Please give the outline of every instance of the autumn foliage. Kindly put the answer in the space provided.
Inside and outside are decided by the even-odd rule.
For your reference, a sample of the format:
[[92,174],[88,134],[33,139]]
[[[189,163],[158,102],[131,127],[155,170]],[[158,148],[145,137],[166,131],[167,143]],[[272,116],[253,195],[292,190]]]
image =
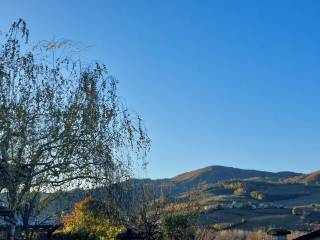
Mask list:
[[77,234],[82,233],[89,236],[93,239],[102,240],[114,240],[117,234],[122,232],[126,229],[115,220],[104,216],[102,209],[99,209],[100,204],[95,199],[94,201],[91,197],[87,197],[83,201],[76,203],[73,210],[70,214],[63,216],[63,223],[64,225],[63,232],[67,234],[73,233]]

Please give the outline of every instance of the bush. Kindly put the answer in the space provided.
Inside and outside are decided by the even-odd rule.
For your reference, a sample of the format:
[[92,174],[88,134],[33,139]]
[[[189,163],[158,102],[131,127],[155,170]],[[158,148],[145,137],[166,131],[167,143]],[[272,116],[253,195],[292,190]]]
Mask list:
[[197,218],[195,215],[189,214],[180,214],[176,215],[172,215],[166,216],[162,219],[162,226],[163,232],[165,239],[176,240],[182,239],[189,240],[194,239],[195,237],[195,222]]
[[224,229],[225,227],[221,224],[215,223],[217,224],[213,224],[212,227],[215,231],[220,231]]
[[240,181],[229,181],[231,182],[226,182],[222,184],[225,189],[234,189],[243,188],[247,187],[244,185],[246,184]]
[[240,187],[235,190],[234,191],[234,195],[244,195],[248,192],[247,191],[245,188],[241,187]]
[[[63,222],[64,226],[63,231],[66,237],[71,237],[71,239],[77,239],[81,240],[87,238],[80,238],[86,236],[90,236],[90,239],[105,240],[113,240],[117,235],[126,229],[114,220],[109,218],[103,214],[103,209],[99,206],[102,206],[96,201],[91,198],[87,198],[82,201],[76,204],[73,210],[70,214],[63,217]],[[61,236],[65,237],[63,234]]]
[[252,198],[253,198],[257,200],[264,200],[266,198],[264,194],[264,193],[257,191],[252,191],[250,194]]

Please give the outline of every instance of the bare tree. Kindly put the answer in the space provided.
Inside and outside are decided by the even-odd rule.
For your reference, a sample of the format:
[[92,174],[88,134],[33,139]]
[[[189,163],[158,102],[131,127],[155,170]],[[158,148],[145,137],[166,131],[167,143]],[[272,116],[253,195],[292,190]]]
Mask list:
[[[138,159],[144,161],[145,154],[149,151],[150,142],[140,117],[132,114],[120,100],[117,91],[117,81],[109,75],[105,66],[99,63],[85,64],[65,51],[70,48],[70,41],[56,41],[39,44],[34,48],[28,42],[29,32],[24,21],[20,19],[13,23],[8,33],[1,35],[0,46],[0,186],[1,192],[6,194],[8,205],[16,214],[28,204],[40,192],[53,192],[62,188],[103,186],[124,180],[130,177],[132,162]],[[25,219],[25,225],[29,222]]]

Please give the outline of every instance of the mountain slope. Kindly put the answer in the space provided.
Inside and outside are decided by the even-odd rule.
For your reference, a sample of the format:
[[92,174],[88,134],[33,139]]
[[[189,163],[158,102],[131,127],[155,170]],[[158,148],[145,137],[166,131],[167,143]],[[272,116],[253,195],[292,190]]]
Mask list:
[[200,184],[202,182],[212,183],[225,180],[236,179],[259,178],[271,180],[275,180],[275,181],[288,178],[301,176],[303,174],[291,172],[280,172],[276,173],[264,171],[252,170],[247,170],[230,167],[218,166],[209,166],[204,168],[203,168],[181,174],[172,178],[171,180],[176,183],[180,183],[188,184],[193,183],[192,185]]
[[320,182],[320,171],[315,171],[317,172],[314,172],[307,174],[296,176],[285,179],[285,182],[290,183],[294,183],[311,184],[319,184]]
[[[168,202],[175,203],[180,203],[188,200],[188,194],[196,193],[193,190],[196,189],[199,194],[199,204],[204,209],[200,221],[202,225],[212,226],[212,224],[233,224],[245,219],[246,223],[240,226],[244,229],[253,229],[265,227],[269,227],[271,223],[276,227],[282,227],[296,229],[305,227],[305,222],[301,222],[300,216],[291,214],[292,208],[298,208],[303,212],[308,212],[308,222],[315,223],[320,219],[320,204],[317,204],[320,196],[320,185],[317,180],[320,180],[320,172],[316,172],[309,174],[303,174],[291,172],[280,172],[276,173],[264,171],[249,170],[220,166],[210,166],[184,173],[171,178],[163,179],[134,179],[124,182],[125,186],[129,191],[118,197],[128,196],[131,207],[141,203],[138,200],[140,195],[147,193],[154,198],[165,196]],[[68,192],[60,200],[53,203],[50,209],[47,209],[46,214],[62,209],[68,213],[75,203],[89,194],[96,198],[107,199],[108,193],[112,195],[111,189],[100,188],[87,192],[80,189]],[[304,184],[307,182],[313,182],[316,184]]]

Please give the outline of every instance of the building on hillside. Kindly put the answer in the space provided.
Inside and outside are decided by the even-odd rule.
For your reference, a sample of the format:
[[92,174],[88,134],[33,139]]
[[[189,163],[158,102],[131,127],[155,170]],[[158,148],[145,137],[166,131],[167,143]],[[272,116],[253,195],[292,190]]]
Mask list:
[[[55,231],[62,226],[60,225],[48,225],[42,224],[44,225],[37,225],[21,226],[17,226],[17,232],[28,231],[33,233],[33,239],[40,240],[51,240],[54,232]],[[20,234],[21,236],[21,233]]]
[[267,230],[267,234],[272,236],[272,240],[285,240],[289,239],[287,237],[288,234],[291,234],[291,232],[285,229],[270,229],[268,232]]

